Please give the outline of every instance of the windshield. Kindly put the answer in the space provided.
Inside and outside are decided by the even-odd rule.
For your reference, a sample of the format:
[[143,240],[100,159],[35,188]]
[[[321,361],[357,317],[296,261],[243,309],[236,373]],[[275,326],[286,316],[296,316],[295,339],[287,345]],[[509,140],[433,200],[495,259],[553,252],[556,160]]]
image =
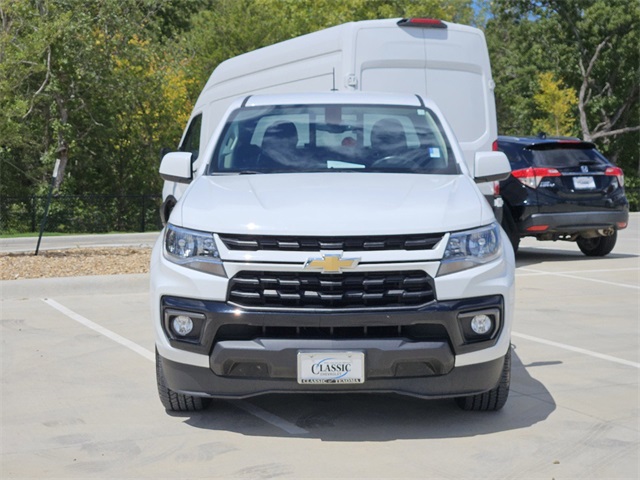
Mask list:
[[278,106],[242,108],[233,113],[225,127],[209,167],[209,174],[240,173],[274,173],[343,171],[446,174],[458,174],[459,170],[449,143],[436,116],[426,108],[371,105],[307,105],[303,106]]

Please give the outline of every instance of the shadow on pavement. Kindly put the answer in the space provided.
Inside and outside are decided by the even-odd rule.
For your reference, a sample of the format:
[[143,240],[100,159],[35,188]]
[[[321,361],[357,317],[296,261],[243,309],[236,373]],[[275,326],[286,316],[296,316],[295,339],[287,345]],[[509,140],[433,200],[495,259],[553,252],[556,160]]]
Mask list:
[[186,423],[197,428],[227,431],[249,436],[317,438],[324,441],[353,442],[369,441],[380,442],[402,439],[454,438],[475,436],[525,428],[546,420],[556,407],[554,400],[544,385],[529,375],[528,369],[555,364],[559,362],[540,362],[525,367],[520,360],[514,347],[512,359],[512,380],[510,396],[505,407],[500,412],[468,412],[459,409],[453,400],[426,400],[390,394],[366,394],[324,395],[320,394],[296,395],[275,394],[243,400],[277,417],[308,432],[301,435],[292,435],[277,427],[246,413],[236,401],[215,401],[207,411],[190,414],[175,414],[176,417],[184,418]]

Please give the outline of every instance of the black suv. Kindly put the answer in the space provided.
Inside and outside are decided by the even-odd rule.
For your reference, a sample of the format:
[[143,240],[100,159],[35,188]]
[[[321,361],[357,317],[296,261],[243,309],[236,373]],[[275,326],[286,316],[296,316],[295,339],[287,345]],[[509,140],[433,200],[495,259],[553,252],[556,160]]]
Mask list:
[[506,154],[511,164],[512,172],[508,179],[500,183],[500,193],[505,203],[502,222],[516,252],[521,237],[532,236],[540,240],[561,240],[576,241],[581,251],[587,256],[604,256],[611,252],[616,242],[618,230],[627,227],[629,206],[625,196],[623,172],[596,150],[594,144],[575,138],[542,136],[536,137],[521,137],[499,136],[497,148]]

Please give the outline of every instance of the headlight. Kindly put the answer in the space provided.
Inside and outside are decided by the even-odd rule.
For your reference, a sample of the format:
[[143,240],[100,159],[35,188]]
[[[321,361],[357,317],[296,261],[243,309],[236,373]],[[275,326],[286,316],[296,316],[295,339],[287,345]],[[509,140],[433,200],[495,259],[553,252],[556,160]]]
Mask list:
[[226,274],[212,233],[196,231],[178,227],[168,224],[165,229],[164,246],[164,255],[166,259],[172,262],[189,268],[220,276],[226,276]]
[[437,275],[441,276],[470,268],[493,261],[501,255],[500,227],[496,222],[491,225],[468,231],[452,233],[450,237]]

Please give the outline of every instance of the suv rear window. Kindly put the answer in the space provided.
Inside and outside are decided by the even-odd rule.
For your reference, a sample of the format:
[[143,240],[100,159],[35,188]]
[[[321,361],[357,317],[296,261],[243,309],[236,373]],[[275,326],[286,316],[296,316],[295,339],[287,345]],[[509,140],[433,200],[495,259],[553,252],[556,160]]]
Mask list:
[[551,144],[551,148],[538,148],[541,146],[535,146],[530,149],[533,156],[535,166],[544,167],[577,167],[581,165],[590,165],[607,164],[606,159],[590,146],[586,147],[582,147],[569,144]]
[[538,167],[578,167],[581,165],[607,165],[609,162],[589,143],[543,143],[525,146],[517,144],[507,143],[500,143],[500,150],[504,151],[508,158],[514,170],[524,168],[531,166]]

